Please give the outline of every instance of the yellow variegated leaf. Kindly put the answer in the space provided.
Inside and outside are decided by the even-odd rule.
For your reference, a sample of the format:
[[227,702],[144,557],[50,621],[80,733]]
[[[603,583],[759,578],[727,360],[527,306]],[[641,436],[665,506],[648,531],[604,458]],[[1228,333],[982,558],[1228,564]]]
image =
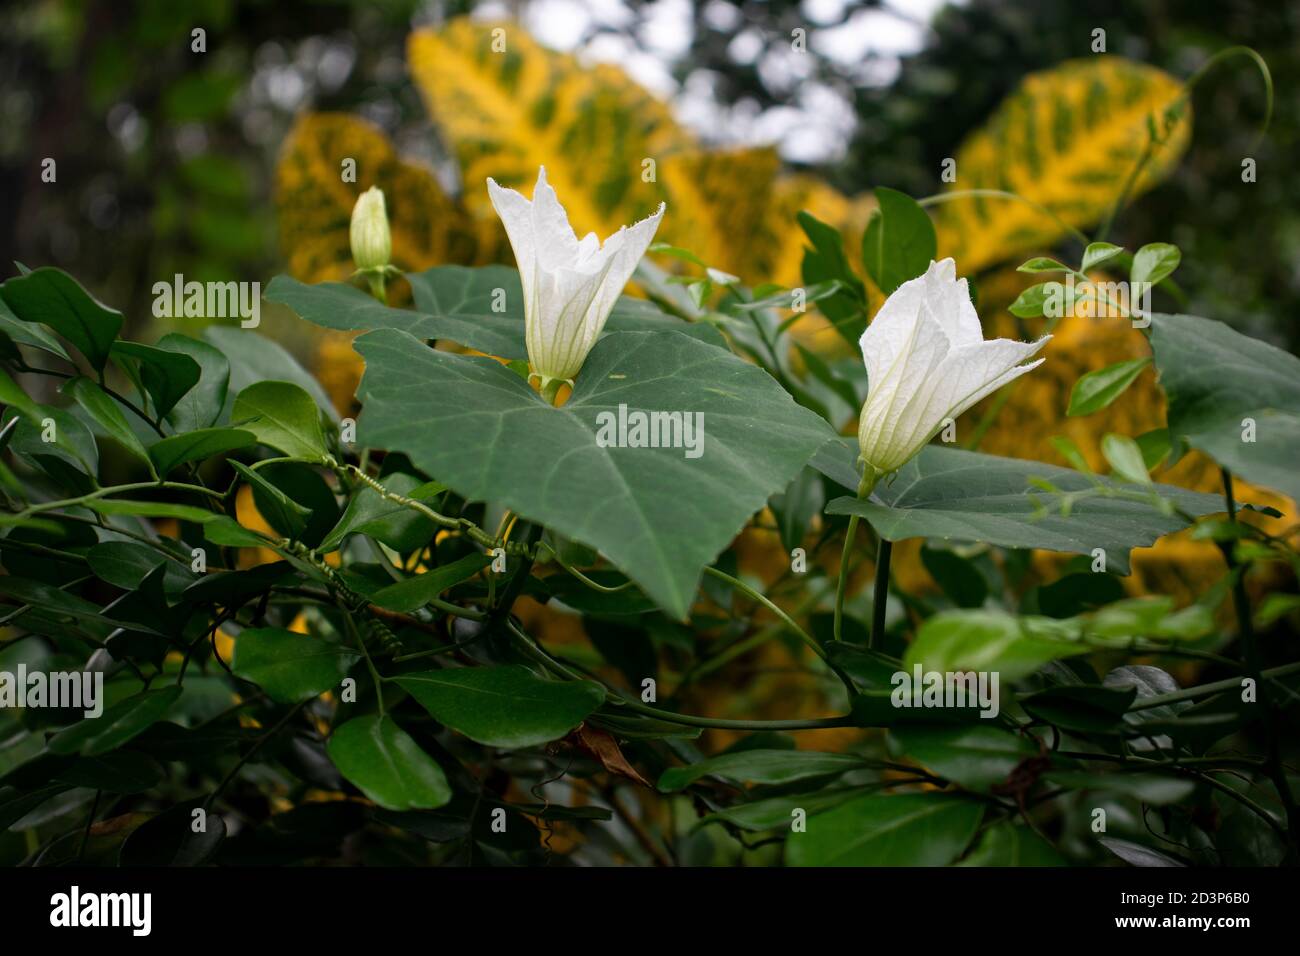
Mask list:
[[[1072,60],[1028,76],[982,128],[967,138],[956,154],[956,179],[948,191],[1001,190],[1015,193],[1046,208],[1070,226],[1083,229],[1102,220],[1120,195],[1155,131],[1158,143],[1129,193],[1129,199],[1152,187],[1168,174],[1187,146],[1190,135],[1190,107],[1184,102],[1174,118],[1166,113],[1185,93],[1181,82],[1158,69],[1111,55]],[[1052,244],[1066,231],[1049,216],[1025,203],[990,197],[965,197],[941,204],[936,210],[940,254],[953,256],[964,273]]]
[[670,206],[657,238],[692,250],[706,262],[750,280],[798,284],[801,241],[793,215],[802,208],[835,225],[865,225],[862,202],[851,202],[814,177],[782,177],[777,152],[767,148],[706,150],[672,118],[669,108],[612,65],[582,66],[574,57],[542,48],[518,25],[476,23],[461,17],[442,28],[416,31],[407,44],[412,74],[433,119],[460,162],[466,208],[484,216],[494,217],[483,184],[488,176],[529,194],[539,165],[544,165],[578,233],[594,230],[603,235],[650,213],[660,201]]
[[459,160],[466,208],[484,217],[493,217],[485,186],[488,176],[529,196],[539,167],[544,165],[577,233],[596,231],[600,236],[649,215],[666,197],[656,167],[673,151],[693,145],[673,119],[668,107],[611,65],[581,66],[574,57],[544,49],[516,24],[476,22],[459,17],[441,28],[416,30],[407,41],[410,70],[433,120]]
[[[483,221],[469,215],[458,202],[447,196],[429,170],[401,159],[383,133],[367,121],[345,114],[321,113],[301,116],[285,141],[277,168],[276,196],[282,248],[291,274],[305,281],[343,280],[354,271],[349,244],[349,220],[357,196],[373,184],[385,190],[391,230],[394,263],[405,270],[419,270],[443,262],[475,264],[499,261],[506,251],[504,233],[495,217]],[[356,182],[343,182],[344,160],[355,160]]]
[[[660,227],[659,240],[690,249],[705,262],[750,281],[766,281],[760,238],[771,224],[772,214],[768,201],[780,170],[780,159],[772,148],[693,150],[670,155],[659,166],[659,175],[666,191],[670,209]],[[792,219],[786,223],[787,232],[793,225]]]
[[804,238],[796,223],[796,214],[803,209],[844,232],[851,256],[857,246],[874,200],[868,195],[850,200],[821,180],[807,175],[781,175],[779,157],[773,148],[746,148],[726,150],[697,150],[668,157],[659,167],[672,212],[660,226],[663,241],[688,248],[710,264],[738,275],[752,284],[772,281],[788,285],[799,285]]
[[859,262],[862,235],[876,200],[869,192],[849,198],[820,179],[810,175],[797,174],[779,178],[766,204],[768,210],[761,227],[750,241],[755,247],[754,257],[763,279],[793,286],[801,283],[801,264],[807,240],[796,221],[797,212],[805,211],[838,229],[843,235],[846,254],[852,264]]

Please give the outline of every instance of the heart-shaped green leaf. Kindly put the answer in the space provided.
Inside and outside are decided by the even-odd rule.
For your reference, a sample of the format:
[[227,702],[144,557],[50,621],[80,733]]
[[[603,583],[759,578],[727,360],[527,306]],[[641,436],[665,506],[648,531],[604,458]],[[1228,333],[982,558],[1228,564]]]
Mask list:
[[[1060,493],[1092,490],[1096,481],[1113,493],[1124,488],[1109,479],[1098,479],[1058,466],[929,445],[891,479],[880,483],[867,501],[847,496],[832,500],[825,510],[831,514],[856,514],[868,520],[875,531],[890,541],[921,537],[983,542],[1007,548],[1031,548],[1085,554],[1104,549],[1108,570],[1128,574],[1130,548],[1151,545],[1158,538],[1188,525],[1177,513],[1165,515],[1150,503],[1133,498],[1131,485],[1126,495],[1096,494],[1074,501],[1068,514],[1062,514],[1052,495],[1030,485],[1034,479],[1050,482]],[[846,440],[830,441],[810,463],[845,488],[857,487],[856,448]],[[1180,510],[1194,516],[1223,511],[1222,498],[1157,483],[1146,488],[1171,501]]]
[[1223,323],[1189,315],[1154,315],[1150,332],[1160,383],[1168,397],[1168,422],[1171,435],[1202,451],[1245,479],[1282,491],[1293,499],[1300,499],[1300,468],[1296,468],[1296,449],[1300,447],[1300,358],[1253,338],[1238,333]]
[[[795,404],[767,373],[720,349],[675,333],[617,333],[605,336],[593,349],[565,406],[553,408],[511,371],[493,360],[430,350],[404,332],[378,330],[356,340],[368,366],[359,391],[364,407],[359,426],[362,444],[406,452],[415,464],[469,499],[497,502],[570,538],[598,549],[665,609],[684,619],[703,570],[772,494],[783,489],[832,431],[822,419]],[[642,417],[659,424],[654,434],[691,447],[618,447],[619,423]],[[635,440],[631,425],[624,430],[625,446]],[[648,445],[651,428],[640,430]]]

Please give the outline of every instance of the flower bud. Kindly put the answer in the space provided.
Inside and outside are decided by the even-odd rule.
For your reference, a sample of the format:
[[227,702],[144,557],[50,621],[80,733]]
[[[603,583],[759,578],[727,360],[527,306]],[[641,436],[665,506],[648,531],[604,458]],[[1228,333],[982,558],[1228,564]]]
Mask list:
[[386,213],[384,192],[373,186],[358,197],[351,216],[350,231],[351,252],[357,271],[363,271],[381,269],[389,264],[391,253],[391,235]]

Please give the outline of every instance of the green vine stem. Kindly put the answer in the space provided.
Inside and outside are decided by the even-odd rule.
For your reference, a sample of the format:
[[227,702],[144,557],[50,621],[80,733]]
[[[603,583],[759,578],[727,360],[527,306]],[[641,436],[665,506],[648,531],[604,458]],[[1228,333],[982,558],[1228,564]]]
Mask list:
[[391,491],[380,482],[355,465],[339,463],[329,458],[324,464],[341,477],[352,477],[368,487],[386,500],[419,513],[438,526],[445,529],[459,531],[471,540],[488,550],[503,549],[507,554],[533,559],[535,549],[530,545],[493,536],[469,519],[461,517],[455,518],[442,514],[419,501]]
[[[859,521],[859,515],[850,515],[841,556],[834,608],[833,639],[838,642],[842,640],[843,607],[850,566],[853,545]],[[867,500],[880,477],[870,465],[866,465],[857,490],[858,500]]]
[[[161,419],[156,420],[149,416],[143,409],[105,383],[102,372],[99,377],[99,385],[103,391],[130,411],[149,426],[161,437],[167,437],[161,426]],[[25,363],[14,365],[18,372],[43,375],[63,379],[72,379],[74,375],[51,369],[45,369],[31,366]]]
[[15,520],[20,521],[37,514],[62,508],[77,507],[108,496],[141,490],[170,490],[183,491],[223,500],[226,494],[204,487],[185,483],[164,481],[130,483],[102,488],[77,497],[34,504],[14,514]]
[[[784,621],[776,621],[751,636],[741,638],[695,666],[686,673],[672,695],[676,696],[686,687],[720,668],[736,658],[762,645],[786,629]],[[807,595],[789,615],[793,618],[798,618],[819,605],[830,592],[830,588],[822,588]]]
[[[1233,601],[1247,672],[1254,681],[1263,713],[1263,721],[1268,748],[1267,769],[1277,791],[1287,817],[1287,837],[1292,862],[1300,862],[1300,815],[1281,759],[1277,738],[1277,728],[1271,700],[1272,696],[1265,684],[1245,583],[1246,565],[1242,565],[1237,559],[1232,542],[1221,542],[1221,548],[1231,576]],[[1227,468],[1220,468],[1223,491],[1229,522],[1236,522],[1236,506],[1232,474]]]
[[[1127,712],[1134,712],[1190,700],[1194,700],[1220,693],[1240,689],[1242,679],[1234,677],[1135,700],[1129,707]],[[1300,662],[1289,664],[1261,671],[1259,677],[1271,681],[1300,672]]]
[[210,809],[225,789],[236,777],[240,771],[264,745],[284,728],[301,710],[311,702],[310,698],[295,705],[273,726],[255,740],[221,781],[204,802],[205,809]]
[[735,588],[758,602],[775,614],[788,629],[810,647],[817,656],[822,659],[843,683],[851,698],[857,692],[851,678],[830,660],[819,643],[801,627],[783,610],[763,594],[736,578],[711,566],[705,568],[705,572]]
[[[627,698],[602,683],[608,703],[648,717],[671,723],[706,729],[721,729],[751,731],[787,731],[834,728],[855,726],[850,716],[823,718],[780,720],[737,720],[696,716],[655,708]],[[507,626],[520,650],[548,670],[567,679],[586,681],[590,679],[561,663],[543,650],[513,622],[509,621]]]
[[880,650],[883,640],[890,576],[890,566],[892,550],[892,542],[880,535],[878,543],[878,548],[873,595],[872,626],[869,643],[869,647],[874,650]]
[[603,585],[591,579],[584,573],[568,564],[562,557],[556,548],[544,540],[540,540],[538,545],[539,549],[544,548],[548,551],[555,562],[561,568],[587,587],[598,592],[610,594],[619,593],[634,586],[634,582],[629,579],[621,584],[614,586]]
[[400,506],[416,511],[440,527],[462,531],[474,541],[488,548],[496,548],[499,544],[498,540],[466,518],[453,518],[438,512],[419,501],[391,491],[356,465],[339,463],[330,461],[329,466],[341,477],[352,477],[372,490],[382,498]]
[[385,705],[383,695],[383,683],[384,679],[378,670],[371,656],[367,643],[360,632],[346,604],[340,600],[339,605],[345,625],[350,636],[361,652],[363,656],[375,687],[377,709],[381,720],[386,714]]

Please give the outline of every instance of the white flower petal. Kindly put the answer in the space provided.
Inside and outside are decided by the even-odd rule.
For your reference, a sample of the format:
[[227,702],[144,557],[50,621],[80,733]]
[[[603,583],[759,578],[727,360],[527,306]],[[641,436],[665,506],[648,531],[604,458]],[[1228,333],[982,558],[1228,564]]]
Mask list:
[[553,188],[547,183],[544,166],[540,170],[531,203],[514,190],[504,189],[489,178],[488,187],[492,203],[505,226],[519,266],[524,295],[526,345],[533,371],[544,379],[573,379],[594,345],[622,291],[655,234],[666,207],[662,204],[655,214],[629,228],[624,227],[602,245],[596,233],[588,233],[579,241]]
[[548,311],[552,313],[545,323],[535,323],[528,337],[529,354],[537,371],[552,378],[571,379],[576,375],[604,325],[604,318],[598,318],[593,311],[607,278],[607,271],[593,273],[563,268],[547,276],[550,297]]
[[937,263],[933,262],[923,277],[925,288],[925,302],[955,347],[977,343],[983,340],[982,327],[970,299],[967,279],[957,280],[955,263],[950,257]]
[[541,167],[534,191],[532,206],[532,222],[538,260],[543,270],[550,271],[565,265],[571,266],[579,259],[579,243],[568,217],[555,192],[546,179],[544,167]]
[[662,204],[655,213],[630,227],[623,227],[606,241],[601,252],[608,257],[608,270],[605,282],[601,286],[599,297],[595,309],[598,314],[598,322],[592,342],[603,328],[608,316],[652,241],[666,209],[666,205]]
[[923,284],[920,279],[914,279],[902,285],[888,297],[858,341],[868,373],[869,384],[886,379],[887,370],[909,351],[914,338],[924,296]]
[[911,420],[918,403],[923,406],[949,353],[949,343],[938,323],[923,311],[913,327],[914,335],[909,348],[890,366],[871,382],[867,401],[862,414],[862,427],[859,433],[860,443],[883,459],[892,457],[890,452],[900,437],[904,438],[912,432]]
[[1026,365],[1020,365],[1039,351],[1051,336],[1032,343],[1003,339],[991,340],[953,350],[936,374],[934,387],[924,405],[917,410],[910,441],[924,445],[937,432],[945,418],[955,418],[997,389],[1040,364],[1042,360]]
[[868,373],[868,395],[859,420],[860,457],[881,474],[895,471],[920,451],[949,417],[955,418],[985,396],[1042,363],[1021,364],[1041,350],[1049,337],[1030,344],[1004,339],[984,341],[978,316],[970,301],[967,281],[957,279],[955,262],[949,259],[931,263],[925,274],[903,284],[889,296],[859,341]]
[[955,350],[949,360],[954,366],[950,390],[954,399],[946,414],[955,417],[1006,383],[1041,363],[1042,359],[1030,365],[1021,364],[1039,352],[1052,337],[1046,336],[1032,343],[1026,343],[1005,339],[996,339]]
[[575,266],[586,271],[599,271],[601,264],[598,260],[600,255],[601,245],[598,236],[593,232],[589,232],[579,241],[578,250]]
[[532,219],[532,203],[515,190],[500,186],[490,177],[487,181],[490,200],[506,230],[521,276],[531,277],[534,271],[535,259],[535,246]]

